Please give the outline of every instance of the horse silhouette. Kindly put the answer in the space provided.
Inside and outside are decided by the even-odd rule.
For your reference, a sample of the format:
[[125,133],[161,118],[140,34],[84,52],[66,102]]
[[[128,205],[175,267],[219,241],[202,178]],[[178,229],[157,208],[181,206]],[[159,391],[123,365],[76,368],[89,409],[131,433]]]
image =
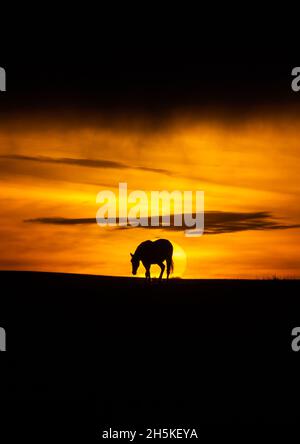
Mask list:
[[141,261],[144,266],[146,271],[145,275],[147,280],[151,280],[150,273],[150,268],[152,264],[157,264],[161,267],[161,272],[159,278],[161,281],[165,268],[164,261],[166,261],[167,267],[167,280],[169,277],[170,271],[173,271],[174,265],[172,258],[173,252],[173,247],[170,241],[163,239],[159,239],[155,241],[148,240],[141,243],[137,248],[134,254],[130,253],[131,257],[132,269],[132,274],[135,275],[139,266]]

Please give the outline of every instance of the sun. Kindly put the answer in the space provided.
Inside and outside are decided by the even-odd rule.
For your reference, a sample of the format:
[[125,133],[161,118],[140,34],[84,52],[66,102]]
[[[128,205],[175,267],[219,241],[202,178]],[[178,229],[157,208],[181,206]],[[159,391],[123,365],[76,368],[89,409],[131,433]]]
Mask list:
[[186,271],[187,265],[187,256],[185,250],[178,244],[174,242],[172,242],[174,248],[173,255],[174,267],[174,271],[172,275],[172,277],[178,277],[183,278]]
[[[170,278],[183,278],[186,270],[187,264],[187,257],[185,252],[183,248],[178,244],[172,241],[173,249],[173,253],[174,271],[170,274]],[[150,271],[151,273],[151,277],[158,278],[161,270],[158,265],[153,264]],[[141,263],[137,273],[137,277],[145,277],[145,269]],[[164,279],[166,276],[166,269],[163,276]],[[158,238],[150,239],[150,240],[154,241]]]

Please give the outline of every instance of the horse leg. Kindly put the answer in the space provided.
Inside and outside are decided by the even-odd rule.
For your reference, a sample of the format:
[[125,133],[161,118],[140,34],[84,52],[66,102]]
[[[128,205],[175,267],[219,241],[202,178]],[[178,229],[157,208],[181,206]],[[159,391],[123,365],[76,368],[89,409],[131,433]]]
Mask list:
[[146,280],[150,280],[149,281],[151,280],[150,271],[150,266],[147,266],[146,268],[146,272],[145,274]]
[[167,259],[166,261],[167,265],[167,279],[169,279],[169,276],[171,268],[171,259]]
[[161,269],[161,272],[159,276],[159,280],[162,280],[162,278],[165,268],[165,264],[164,266],[163,262],[162,262],[158,264]]

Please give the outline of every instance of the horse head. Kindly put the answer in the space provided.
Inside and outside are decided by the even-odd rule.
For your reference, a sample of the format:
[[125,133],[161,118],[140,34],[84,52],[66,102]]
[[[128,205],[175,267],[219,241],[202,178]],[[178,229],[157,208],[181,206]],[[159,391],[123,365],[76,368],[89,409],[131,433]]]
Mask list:
[[139,267],[140,261],[135,254],[130,253],[131,257],[132,269],[132,274],[135,275],[136,275],[138,267]]

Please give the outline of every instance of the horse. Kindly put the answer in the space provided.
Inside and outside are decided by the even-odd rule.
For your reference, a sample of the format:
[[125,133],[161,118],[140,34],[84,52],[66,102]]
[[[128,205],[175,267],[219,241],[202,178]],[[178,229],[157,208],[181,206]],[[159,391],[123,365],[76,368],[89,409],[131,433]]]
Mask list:
[[150,270],[151,264],[158,264],[161,269],[159,280],[161,280],[165,269],[164,261],[166,261],[167,267],[167,279],[169,278],[169,274],[174,268],[174,264],[172,259],[173,251],[173,246],[169,240],[163,239],[159,239],[155,241],[148,240],[141,243],[137,248],[134,254],[130,253],[131,257],[132,269],[132,274],[135,275],[139,266],[141,261],[145,268],[146,272],[145,274],[146,280],[151,280],[150,274]]

